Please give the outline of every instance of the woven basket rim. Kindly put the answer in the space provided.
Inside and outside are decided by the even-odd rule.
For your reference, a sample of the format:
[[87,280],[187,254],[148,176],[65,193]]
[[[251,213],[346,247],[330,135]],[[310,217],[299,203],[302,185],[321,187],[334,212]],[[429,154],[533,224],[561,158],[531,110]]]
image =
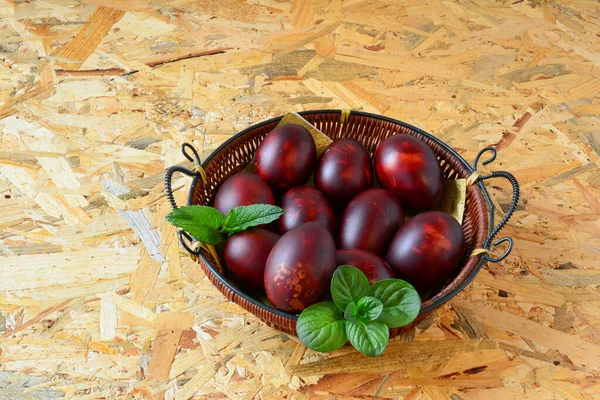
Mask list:
[[[211,261],[201,252],[198,256],[218,280],[230,290],[250,303],[280,317],[297,321],[298,315],[285,312],[264,303],[247,294],[231,283],[212,265]],[[459,154],[451,147],[441,140],[419,128],[400,120],[368,112],[351,110],[351,114],[384,121],[399,125],[412,130],[435,142],[447,151],[454,157],[461,162],[470,173],[476,172],[474,168]],[[430,305],[420,309],[419,315],[425,314],[439,307],[460,293],[475,277],[486,262],[487,258],[481,257],[474,270],[454,289],[443,297],[437,300]],[[242,136],[260,127],[280,121],[285,115],[282,115],[254,124],[234,135],[219,146],[201,163],[202,167],[206,167],[211,160],[222,150],[237,140]],[[315,114],[332,113],[342,114],[343,110],[335,109],[323,109],[321,110],[310,110],[297,112],[302,116]],[[491,198],[482,181],[477,181],[475,184],[481,191],[486,203],[488,215],[490,211]],[[200,176],[195,176],[192,180],[188,194],[187,205],[193,205],[193,199],[194,189]],[[488,226],[488,230],[491,234],[492,226]]]

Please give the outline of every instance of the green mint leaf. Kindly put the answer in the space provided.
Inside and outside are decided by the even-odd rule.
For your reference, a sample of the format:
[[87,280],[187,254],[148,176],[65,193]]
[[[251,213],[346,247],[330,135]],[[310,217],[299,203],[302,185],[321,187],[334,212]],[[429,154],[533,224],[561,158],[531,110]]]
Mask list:
[[173,225],[182,229],[190,234],[199,241],[208,244],[217,244],[221,242],[222,237],[219,231],[224,219],[221,213],[213,207],[195,205],[193,206],[185,206],[173,209],[165,218]]
[[341,311],[345,311],[347,306],[352,302],[356,303],[363,297],[370,295],[370,289],[368,280],[362,271],[352,266],[346,265],[342,265],[337,268],[333,275],[331,283],[331,290],[332,298],[335,304]]
[[343,346],[348,340],[346,335],[343,317],[341,313],[332,302],[320,302],[312,305],[303,310],[298,319],[296,328],[299,338],[304,345],[313,350],[323,352],[327,352],[335,350]]
[[410,323],[418,316],[421,305],[421,300],[419,295],[412,285],[400,279],[388,279],[375,282],[371,287],[373,297],[377,298],[384,305],[380,315],[377,320],[385,324],[390,328],[395,328],[404,326]]
[[371,296],[367,296],[362,298],[356,303],[353,302],[349,303],[344,312],[344,317],[347,321],[354,322],[360,322],[358,321],[366,322],[376,320],[380,315],[384,305],[377,299]]
[[376,298],[369,296],[367,296],[360,299],[357,304],[357,315],[365,321],[373,321],[377,319],[381,314],[383,309],[383,305],[381,301]]
[[235,207],[228,213],[224,220],[222,230],[229,234],[237,233],[251,227],[269,223],[278,219],[285,211],[281,208],[273,205],[265,204],[254,204],[252,205]]
[[389,329],[384,323],[377,321],[359,322],[357,323],[345,321],[346,334],[352,345],[360,352],[370,357],[376,357],[383,353],[389,341]]
[[360,320],[357,315],[357,307],[356,303],[352,302],[347,305],[347,306],[344,312],[344,316],[345,320],[352,322],[359,322]]

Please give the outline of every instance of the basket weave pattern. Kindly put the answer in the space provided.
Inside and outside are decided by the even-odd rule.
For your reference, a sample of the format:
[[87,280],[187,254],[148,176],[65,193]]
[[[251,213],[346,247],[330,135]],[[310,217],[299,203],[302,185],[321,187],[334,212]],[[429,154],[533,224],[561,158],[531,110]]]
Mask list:
[[[371,158],[380,142],[392,135],[401,133],[411,135],[422,141],[432,149],[440,163],[444,178],[448,180],[463,178],[468,178],[471,173],[461,161],[435,141],[408,127],[392,122],[367,116],[351,114],[343,124],[339,112],[322,112],[302,116],[311,124],[334,140],[340,138],[350,138],[361,142],[367,149]],[[260,124],[236,138],[218,152],[204,167],[207,179],[205,186],[201,179],[196,179],[190,198],[190,205],[212,205],[217,189],[227,178],[241,171],[251,162],[262,139],[277,126],[278,121],[265,124]],[[471,185],[467,192],[464,218],[462,226],[465,238],[465,249],[457,272],[438,293],[423,303],[422,308],[430,306],[446,296],[475,272],[482,255],[471,256],[471,252],[476,248],[481,248],[488,232],[488,212],[482,192],[477,185]],[[248,301],[225,285],[220,277],[199,257],[200,265],[212,283],[230,300],[243,307],[269,325],[290,334],[295,334],[296,319],[276,314],[261,306]],[[392,329],[390,335],[394,336],[409,327],[398,329]],[[210,254],[203,252],[205,259],[215,263]],[[425,314],[421,314],[413,323],[417,323]]]

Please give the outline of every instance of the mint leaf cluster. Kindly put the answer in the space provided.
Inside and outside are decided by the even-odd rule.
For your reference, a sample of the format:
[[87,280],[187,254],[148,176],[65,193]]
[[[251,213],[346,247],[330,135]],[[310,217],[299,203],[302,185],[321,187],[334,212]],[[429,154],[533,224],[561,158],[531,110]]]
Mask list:
[[333,275],[331,286],[332,302],[322,302],[309,306],[300,314],[297,324],[297,332],[300,339],[306,346],[316,351],[325,352],[332,351],[341,347],[348,341],[360,352],[371,357],[381,355],[389,342],[389,329],[403,326],[412,322],[418,315],[421,305],[420,297],[412,285],[400,279],[386,279],[370,285],[364,273],[357,268],[347,265],[342,265],[337,268]]
[[265,204],[255,204],[251,205],[234,207],[225,217],[218,210],[212,207],[196,205],[180,207],[172,210],[166,217],[169,222],[175,226],[180,228],[192,235],[195,239],[203,243],[215,245],[222,241],[224,236],[229,236],[235,233],[242,231],[251,227],[269,223],[279,218],[285,211],[281,208],[273,205]]

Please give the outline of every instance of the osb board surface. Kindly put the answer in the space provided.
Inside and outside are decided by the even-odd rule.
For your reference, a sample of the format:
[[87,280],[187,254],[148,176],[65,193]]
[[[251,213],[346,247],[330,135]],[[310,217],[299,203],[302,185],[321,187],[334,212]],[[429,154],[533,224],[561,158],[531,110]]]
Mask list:
[[[600,398],[600,246],[599,242],[600,154],[600,8],[597,1],[411,1],[365,0],[224,1],[0,0],[0,128],[1,132],[0,169],[0,398],[168,398],[249,398],[578,399]],[[518,177],[524,190],[518,211],[503,232],[516,240],[514,253],[502,263],[489,265],[464,292],[404,337],[395,339],[382,357],[370,360],[347,348],[328,355],[313,354],[293,339],[267,327],[222,296],[178,246],[174,229],[165,223],[164,168],[185,161],[178,148],[189,141],[206,154],[235,132],[261,120],[287,112],[323,108],[358,108],[404,120],[435,134],[470,161],[483,146],[494,145],[499,153],[493,169],[507,169]],[[507,209],[511,192],[503,181],[487,183],[500,215]],[[188,179],[176,177],[178,201],[183,201]]]

